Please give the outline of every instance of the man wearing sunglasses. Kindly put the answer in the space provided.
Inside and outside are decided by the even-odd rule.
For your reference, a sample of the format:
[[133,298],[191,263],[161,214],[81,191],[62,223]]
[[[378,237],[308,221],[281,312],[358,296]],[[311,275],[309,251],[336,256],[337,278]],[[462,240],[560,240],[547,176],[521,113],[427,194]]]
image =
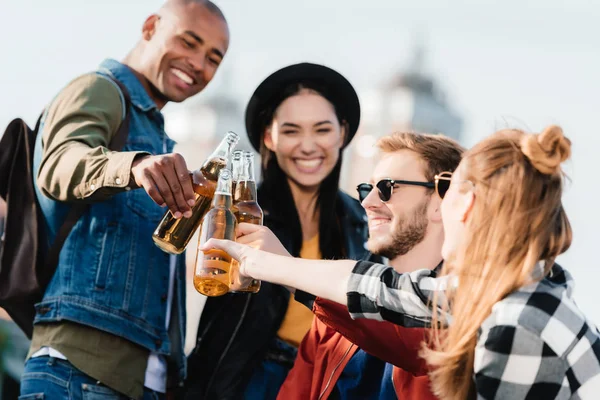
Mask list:
[[[300,346],[295,364],[279,393],[278,399],[319,399],[324,398],[348,399],[355,398],[384,400],[389,398],[414,399],[435,399],[430,390],[426,366],[418,355],[424,337],[424,329],[402,327],[389,323],[363,319],[354,321],[350,319],[347,308],[318,298],[311,305],[317,317]],[[451,173],[458,167],[464,149],[455,141],[440,135],[397,133],[382,138],[378,143],[381,156],[373,172],[371,182],[358,185],[357,189],[360,200],[367,213],[370,237],[366,247],[371,253],[384,257],[397,272],[408,272],[424,268],[434,269],[442,264],[441,249],[444,239],[440,210],[441,201],[449,186]],[[395,363],[403,369],[385,363],[374,356],[389,358],[390,346],[401,356]]]
[[[422,267],[431,257],[431,269],[435,268],[442,260],[440,253],[444,238],[439,205],[449,186],[450,169],[454,170],[460,160],[461,151],[458,144],[442,136],[426,135],[396,134],[382,139],[379,144],[383,154],[372,175],[374,184],[362,183],[357,188],[359,199],[367,212],[370,238],[368,244],[369,250],[390,260],[390,265],[400,272],[413,271],[415,266]],[[429,152],[428,147],[439,147],[439,152]]]

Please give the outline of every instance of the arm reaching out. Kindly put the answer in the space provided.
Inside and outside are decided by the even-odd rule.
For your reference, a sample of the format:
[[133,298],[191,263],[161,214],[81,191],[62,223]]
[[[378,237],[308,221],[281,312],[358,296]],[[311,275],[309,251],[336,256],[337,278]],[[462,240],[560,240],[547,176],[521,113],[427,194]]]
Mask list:
[[296,258],[290,256],[280,255],[257,249],[250,246],[226,240],[209,239],[199,250],[206,250],[214,248],[223,250],[240,262],[240,274],[252,278],[276,283],[284,286],[293,287],[342,304],[346,304],[346,290],[348,278],[356,262],[351,260],[335,261],[311,260]]
[[438,291],[438,308],[445,300],[444,293],[448,283],[453,283],[450,277],[435,278],[435,272],[428,270],[421,270],[408,274],[399,274],[390,267],[378,264],[348,260],[306,260],[283,255],[274,254],[232,241],[211,239],[202,246],[201,250],[217,248],[225,251],[240,262],[240,273],[246,276],[279,284],[285,286],[292,287],[341,304],[347,304],[353,318],[366,318],[389,321],[404,326],[422,326],[430,323],[433,312],[428,305],[429,298],[434,291]]

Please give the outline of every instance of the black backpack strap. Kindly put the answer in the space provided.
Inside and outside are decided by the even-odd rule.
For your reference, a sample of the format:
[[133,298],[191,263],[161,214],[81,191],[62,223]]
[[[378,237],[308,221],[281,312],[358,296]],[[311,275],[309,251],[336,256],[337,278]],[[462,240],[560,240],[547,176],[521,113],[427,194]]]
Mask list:
[[[47,254],[45,266],[43,270],[46,276],[41,277],[44,284],[48,283],[52,277],[57,267],[61,249],[72,229],[82,215],[86,212],[90,205],[85,203],[74,203],[71,207],[63,223],[59,229],[54,240]],[[130,120],[130,113],[131,97],[126,87],[119,80],[109,77],[113,82],[118,85],[123,95],[125,102],[125,116],[119,127],[118,131],[112,138],[109,144],[109,150],[118,151],[122,149],[126,143],[129,132]],[[36,133],[39,128],[40,120],[37,121],[36,128]]]

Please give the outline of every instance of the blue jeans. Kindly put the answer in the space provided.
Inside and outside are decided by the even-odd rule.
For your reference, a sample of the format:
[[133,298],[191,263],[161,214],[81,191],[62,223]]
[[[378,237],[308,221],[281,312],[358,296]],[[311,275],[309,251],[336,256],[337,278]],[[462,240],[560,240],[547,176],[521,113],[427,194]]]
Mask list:
[[249,382],[245,390],[243,400],[275,400],[284,381],[293,365],[297,352],[296,348],[276,338],[271,345],[264,360],[256,369]]
[[[95,380],[77,369],[67,361],[51,357],[44,356],[30,359],[26,362],[24,372],[21,378],[21,395],[18,400],[107,400],[122,400],[129,399],[125,396],[99,383]],[[165,395],[145,389],[142,400],[164,400]]]

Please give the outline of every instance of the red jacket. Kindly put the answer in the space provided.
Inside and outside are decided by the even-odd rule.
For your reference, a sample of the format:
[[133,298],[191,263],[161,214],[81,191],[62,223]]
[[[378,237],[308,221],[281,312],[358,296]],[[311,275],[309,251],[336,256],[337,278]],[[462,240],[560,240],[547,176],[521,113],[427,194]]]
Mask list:
[[352,320],[346,307],[317,297],[312,310],[317,317],[313,322],[311,329],[302,342],[294,365],[279,392],[277,400],[312,400],[327,399],[331,393],[344,368],[359,347],[365,351],[385,361],[395,365],[392,376],[394,388],[399,399],[409,399],[420,400],[437,399],[430,391],[426,363],[418,355],[424,336],[425,330],[421,328],[406,328],[390,323],[364,319]]

